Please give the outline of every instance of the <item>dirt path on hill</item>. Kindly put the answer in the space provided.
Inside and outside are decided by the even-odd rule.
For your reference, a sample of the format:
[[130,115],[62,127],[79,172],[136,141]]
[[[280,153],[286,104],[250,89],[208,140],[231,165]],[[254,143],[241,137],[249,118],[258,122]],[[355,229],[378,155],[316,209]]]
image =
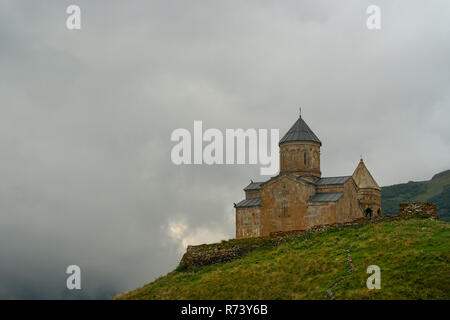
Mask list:
[[346,249],[347,255],[347,256],[346,260],[349,266],[347,273],[342,276],[335,282],[333,284],[330,288],[326,290],[326,291],[330,298],[330,300],[334,300],[335,299],[335,295],[333,291],[338,285],[342,283],[344,279],[354,271],[354,266],[350,253],[350,249]]

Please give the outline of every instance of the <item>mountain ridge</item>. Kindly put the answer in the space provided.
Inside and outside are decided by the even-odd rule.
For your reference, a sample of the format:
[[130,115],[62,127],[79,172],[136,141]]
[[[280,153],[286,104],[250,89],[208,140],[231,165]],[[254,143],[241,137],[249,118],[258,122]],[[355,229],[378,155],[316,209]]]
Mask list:
[[434,175],[430,180],[420,181],[410,181],[406,183],[395,184],[390,186],[386,186],[382,187],[382,206],[383,214],[397,214],[399,203],[411,202],[415,201],[430,202],[436,204],[439,218],[444,221],[450,222],[450,170],[446,170]]

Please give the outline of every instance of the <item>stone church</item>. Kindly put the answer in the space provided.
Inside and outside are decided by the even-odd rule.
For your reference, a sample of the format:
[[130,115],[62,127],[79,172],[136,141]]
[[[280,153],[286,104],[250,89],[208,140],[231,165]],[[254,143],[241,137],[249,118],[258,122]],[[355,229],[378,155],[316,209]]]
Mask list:
[[251,182],[245,189],[245,199],[234,205],[236,210],[236,238],[242,238],[268,236],[271,232],[301,230],[305,230],[317,225],[321,225],[348,222],[365,216],[369,217],[381,215],[381,190],[361,159],[352,175],[333,177],[321,177],[320,158],[320,150],[322,143],[301,117],[299,118],[279,142],[280,152],[280,170],[279,174],[264,182]]

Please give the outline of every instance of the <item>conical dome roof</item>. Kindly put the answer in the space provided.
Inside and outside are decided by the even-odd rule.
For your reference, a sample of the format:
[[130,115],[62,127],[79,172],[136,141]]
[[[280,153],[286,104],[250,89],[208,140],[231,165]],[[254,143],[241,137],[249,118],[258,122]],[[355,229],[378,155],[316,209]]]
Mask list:
[[374,189],[381,190],[381,189],[366,167],[362,159],[361,159],[359,163],[352,176],[358,188],[370,188]]
[[321,146],[321,142],[319,139],[313,132],[302,118],[301,115],[299,118],[279,142],[280,146],[283,143],[291,141],[311,141],[319,143]]

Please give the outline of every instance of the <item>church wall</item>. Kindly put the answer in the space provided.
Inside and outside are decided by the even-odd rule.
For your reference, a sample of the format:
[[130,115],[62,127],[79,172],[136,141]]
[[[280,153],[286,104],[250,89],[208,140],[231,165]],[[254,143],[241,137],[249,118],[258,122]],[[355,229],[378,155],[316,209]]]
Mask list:
[[342,184],[340,185],[321,185],[317,186],[317,192],[321,192],[319,193],[326,192],[344,192],[344,185]]
[[261,219],[262,229],[262,236],[268,235],[272,232],[298,230],[304,230],[308,227],[305,218],[307,208],[306,204],[308,200],[315,192],[315,186],[302,183],[286,176],[280,176],[278,179],[262,186],[261,192],[262,206],[262,215]]
[[261,236],[261,208],[256,206],[254,207],[248,207],[236,208],[236,238],[242,238],[257,237]]
[[257,198],[261,196],[261,194],[260,190],[247,190],[249,191],[245,191],[246,199],[255,198]]
[[320,147],[319,143],[302,141],[303,142],[286,142],[280,146],[280,173],[288,172],[300,175],[305,174],[313,174],[319,177],[321,176],[320,167]]
[[307,213],[305,217],[306,229],[310,228],[317,225],[326,225],[336,223],[336,202],[319,202],[315,203],[308,203]]
[[372,211],[372,216],[375,216],[382,215],[381,206],[381,191],[375,189],[363,188],[365,189],[360,189],[357,196],[363,210],[364,212],[369,207]]
[[337,201],[337,215],[336,222],[341,223],[351,221],[358,218],[363,217],[363,213],[360,206],[357,196],[357,192],[358,192],[357,188],[352,179],[350,179],[344,183],[343,188],[344,195]]

